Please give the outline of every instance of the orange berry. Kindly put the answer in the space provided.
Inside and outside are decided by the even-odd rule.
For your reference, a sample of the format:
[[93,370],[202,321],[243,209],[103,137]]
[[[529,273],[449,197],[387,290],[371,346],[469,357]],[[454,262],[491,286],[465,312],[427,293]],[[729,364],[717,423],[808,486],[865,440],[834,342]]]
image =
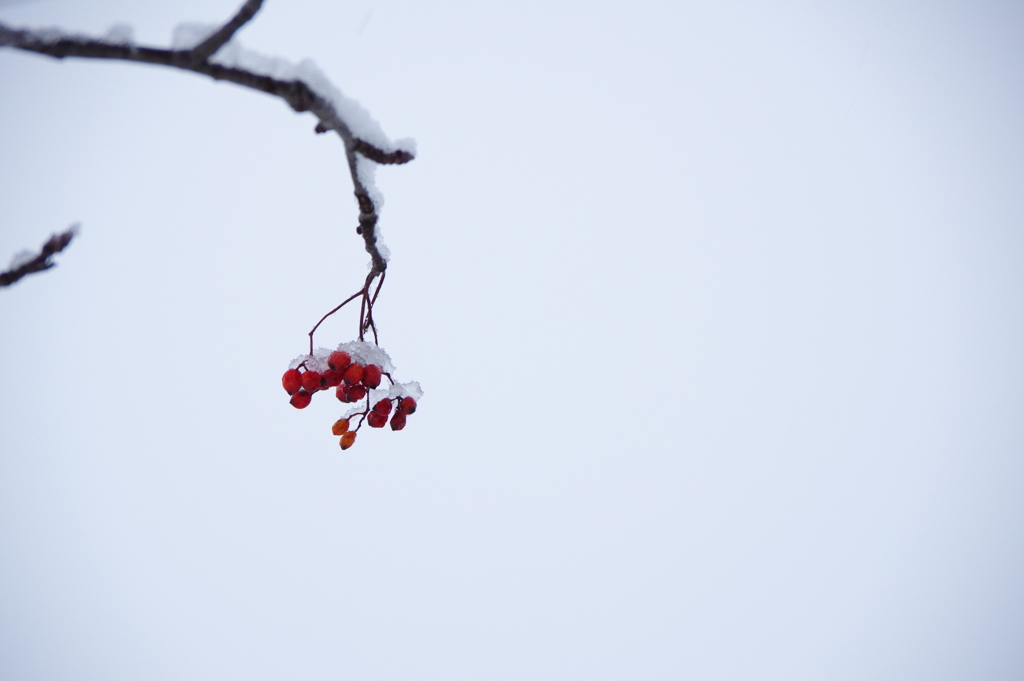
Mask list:
[[356,438],[356,433],[353,431],[348,431],[341,436],[340,443],[341,449],[345,450],[352,446]]
[[349,419],[342,418],[335,422],[332,427],[332,434],[336,436],[344,435],[343,434],[349,431]]

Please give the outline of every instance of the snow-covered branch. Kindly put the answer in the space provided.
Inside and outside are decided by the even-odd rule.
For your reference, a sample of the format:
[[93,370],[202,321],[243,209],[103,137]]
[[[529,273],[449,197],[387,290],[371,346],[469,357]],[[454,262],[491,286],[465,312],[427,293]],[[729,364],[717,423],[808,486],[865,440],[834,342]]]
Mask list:
[[8,270],[0,273],[0,287],[10,286],[28,274],[44,271],[55,266],[51,259],[53,255],[60,252],[66,248],[78,231],[78,224],[72,226],[63,233],[52,235],[43,245],[38,254],[28,251],[15,255],[11,262]]
[[310,112],[318,118],[316,133],[335,131],[343,141],[359,210],[359,232],[371,257],[371,274],[382,274],[387,268],[387,248],[379,241],[376,227],[382,200],[373,183],[373,164],[403,164],[413,159],[415,150],[411,140],[391,142],[367,112],[355,102],[343,96],[309,60],[296,64],[244,50],[231,39],[260,9],[263,0],[247,0],[235,16],[220,28],[183,25],[178,28],[172,50],[136,45],[121,34],[100,39],[70,34],[51,29],[39,30],[13,28],[0,23],[0,45],[62,59],[68,57],[125,60],[165,66],[201,73],[217,80],[224,80],[280,97],[296,112]]

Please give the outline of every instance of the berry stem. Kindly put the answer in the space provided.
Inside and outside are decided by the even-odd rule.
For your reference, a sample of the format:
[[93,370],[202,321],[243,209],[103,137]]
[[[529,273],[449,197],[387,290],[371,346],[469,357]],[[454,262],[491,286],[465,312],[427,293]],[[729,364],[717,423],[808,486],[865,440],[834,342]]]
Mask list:
[[310,348],[309,353],[312,357],[313,351],[313,337],[315,332],[324,321],[343,307],[356,298],[361,296],[365,299],[368,288],[375,274],[371,272],[368,276],[363,288],[352,295],[322,317],[311,330],[308,334],[310,341]]
[[359,414],[360,419],[358,424],[351,430],[358,431],[370,411],[369,398],[369,393],[367,393],[366,401],[367,405],[365,411]]
[[[379,345],[377,330],[373,318],[373,306],[375,303],[385,279],[386,272],[381,272],[379,280],[373,296],[366,298],[366,318],[361,320],[361,329],[368,328],[373,332],[375,345]],[[362,335],[359,337],[362,339]]]
[[[361,298],[360,310],[359,329],[358,337],[360,341],[365,341],[365,333],[368,329],[373,333],[375,345],[379,345],[378,335],[372,313],[373,307],[384,281],[385,271],[371,271],[368,275],[361,290],[353,294],[321,318],[308,334],[309,338],[309,353],[312,357],[314,344],[314,333],[326,319],[357,298]],[[370,292],[373,282],[379,275],[379,280],[372,296]]]
[[365,294],[366,289],[364,287],[364,295],[362,296],[360,308],[360,317],[358,333],[358,338],[360,342],[364,341],[365,323],[365,318],[367,302],[367,297]]
[[309,354],[313,355],[313,336],[318,327],[328,318],[357,297],[364,294],[364,290],[361,290],[348,298],[336,307],[322,317],[308,334],[310,341],[310,349]]

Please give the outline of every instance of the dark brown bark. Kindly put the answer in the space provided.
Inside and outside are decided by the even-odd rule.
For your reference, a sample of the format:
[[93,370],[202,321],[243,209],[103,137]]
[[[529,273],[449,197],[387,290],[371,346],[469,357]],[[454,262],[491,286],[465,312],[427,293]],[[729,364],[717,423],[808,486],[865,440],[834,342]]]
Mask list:
[[53,255],[65,249],[77,233],[77,225],[73,225],[65,232],[52,235],[42,247],[39,254],[31,259],[24,261],[19,265],[8,270],[0,273],[0,287],[10,286],[28,274],[44,271],[57,265],[50,260]]

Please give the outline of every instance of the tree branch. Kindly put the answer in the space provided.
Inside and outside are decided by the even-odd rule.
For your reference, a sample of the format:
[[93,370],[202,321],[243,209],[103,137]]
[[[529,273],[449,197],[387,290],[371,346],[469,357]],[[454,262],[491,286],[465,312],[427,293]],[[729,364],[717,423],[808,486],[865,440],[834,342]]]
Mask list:
[[76,223],[63,233],[52,235],[43,245],[39,254],[28,259],[18,258],[9,270],[0,273],[0,287],[10,286],[28,274],[40,272],[56,266],[50,259],[53,255],[60,252],[66,248],[78,231],[78,227]]
[[371,273],[383,273],[388,265],[378,247],[375,227],[378,220],[377,208],[367,187],[359,177],[357,154],[375,162],[385,164],[403,164],[413,159],[414,155],[407,151],[382,149],[356,136],[331,102],[300,79],[285,81],[251,71],[210,62],[210,57],[233,37],[236,31],[252,18],[261,7],[263,0],[248,0],[233,18],[199,45],[189,50],[168,50],[134,45],[115,44],[101,40],[68,35],[48,30],[38,32],[22,29],[14,29],[0,23],[0,45],[62,59],[68,57],[121,60],[160,65],[191,71],[270,94],[283,99],[296,112],[310,112],[318,118],[317,132],[335,131],[343,141],[355,195],[360,209],[358,233],[363,237],[365,247],[371,258]]

